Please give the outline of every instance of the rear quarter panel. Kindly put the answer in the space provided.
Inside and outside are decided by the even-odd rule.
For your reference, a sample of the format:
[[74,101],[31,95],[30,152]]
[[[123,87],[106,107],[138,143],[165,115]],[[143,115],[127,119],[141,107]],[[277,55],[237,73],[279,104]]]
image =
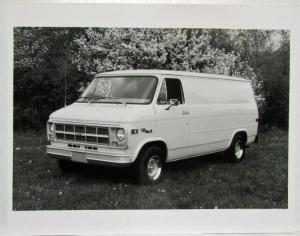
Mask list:
[[189,137],[188,144],[191,149],[191,155],[201,154],[225,150],[230,144],[232,138],[235,132],[244,130],[251,139],[256,136],[257,128],[256,118],[258,118],[257,109],[250,82],[244,81],[204,78],[184,78],[182,80],[185,97],[189,107],[190,115]]

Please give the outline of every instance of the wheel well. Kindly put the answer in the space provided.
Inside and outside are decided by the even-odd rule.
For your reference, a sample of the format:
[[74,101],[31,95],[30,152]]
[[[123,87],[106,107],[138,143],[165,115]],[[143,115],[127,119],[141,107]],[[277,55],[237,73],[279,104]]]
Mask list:
[[247,135],[246,131],[241,131],[237,132],[234,136],[235,137],[237,135],[241,135],[243,138],[246,145],[247,141]]
[[166,160],[167,156],[167,148],[166,144],[162,141],[152,141],[150,142],[149,142],[145,144],[144,145],[140,150],[138,155],[139,157],[139,154],[143,152],[143,151],[149,147],[153,146],[157,146],[163,150],[164,154],[164,161]]

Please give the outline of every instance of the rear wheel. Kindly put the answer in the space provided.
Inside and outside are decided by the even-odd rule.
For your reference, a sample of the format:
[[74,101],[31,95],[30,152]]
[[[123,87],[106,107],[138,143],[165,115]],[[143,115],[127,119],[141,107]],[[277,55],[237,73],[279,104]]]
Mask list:
[[230,162],[239,162],[244,158],[245,152],[245,140],[243,136],[239,134],[237,134],[233,139],[231,144],[229,148],[227,150],[225,154],[227,158]]
[[163,172],[164,160],[164,153],[160,148],[156,146],[151,146],[153,147],[146,148],[139,156],[137,160],[135,168],[136,168],[138,180],[140,184],[154,184],[160,181],[162,177]]

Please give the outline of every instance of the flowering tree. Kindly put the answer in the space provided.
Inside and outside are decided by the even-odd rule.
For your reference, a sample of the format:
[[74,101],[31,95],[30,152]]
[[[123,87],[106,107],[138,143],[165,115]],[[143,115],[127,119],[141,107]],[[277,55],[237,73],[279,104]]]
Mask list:
[[247,63],[241,61],[241,57],[233,52],[228,52],[218,48],[213,48],[210,44],[211,37],[209,30],[189,29],[121,29],[117,28],[109,29],[96,29],[90,28],[85,30],[84,34],[74,41],[78,47],[78,53],[74,55],[73,62],[77,65],[79,70],[92,75],[105,71],[129,69],[162,69],[211,73],[220,74],[241,76],[247,79],[255,81],[256,77],[252,69]]
[[107,71],[130,69],[161,69],[210,73],[242,77],[251,81],[265,123],[268,123],[287,127],[288,122],[289,78],[289,31],[247,30],[205,29],[198,29],[116,28],[79,28],[15,27],[14,32],[14,112],[15,124],[23,128],[25,123],[28,127],[44,126],[44,122],[52,111],[62,106],[64,102],[64,78],[67,78],[66,90],[68,103],[74,101],[82,90],[95,74]]

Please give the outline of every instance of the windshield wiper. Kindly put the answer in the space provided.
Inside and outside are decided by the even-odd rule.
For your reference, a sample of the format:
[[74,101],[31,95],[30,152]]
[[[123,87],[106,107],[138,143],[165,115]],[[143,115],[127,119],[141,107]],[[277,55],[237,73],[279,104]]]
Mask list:
[[83,96],[79,97],[79,99],[83,99],[87,101],[88,101],[89,105],[90,104],[94,101],[94,99],[89,97],[90,96]]
[[127,103],[121,100],[118,99],[121,99],[117,97],[107,96],[105,97],[100,97],[99,100],[104,99],[109,99],[116,102],[123,104],[125,107],[127,104]]

